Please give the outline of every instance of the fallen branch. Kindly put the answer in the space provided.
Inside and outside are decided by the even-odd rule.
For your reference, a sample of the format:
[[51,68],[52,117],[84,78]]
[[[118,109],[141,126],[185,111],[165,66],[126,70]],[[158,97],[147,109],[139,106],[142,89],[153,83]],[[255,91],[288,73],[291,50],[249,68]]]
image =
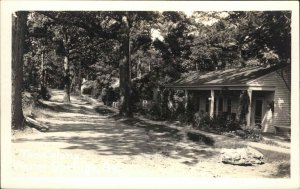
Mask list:
[[49,127],[45,125],[40,123],[33,119],[29,117],[25,116],[24,119],[25,117],[25,122],[28,123],[28,126],[36,129],[42,132],[45,132],[49,130]]

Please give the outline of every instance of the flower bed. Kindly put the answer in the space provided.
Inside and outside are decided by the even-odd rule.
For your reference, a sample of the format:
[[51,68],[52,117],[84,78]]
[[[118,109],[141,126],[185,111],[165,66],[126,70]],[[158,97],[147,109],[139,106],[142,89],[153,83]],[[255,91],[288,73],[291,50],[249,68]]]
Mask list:
[[210,117],[209,115],[201,116],[199,114],[195,114],[193,127],[197,129],[213,133],[225,135],[231,137],[239,137],[243,139],[247,139],[251,141],[258,141],[262,140],[262,138],[261,129],[255,129],[257,128],[251,129],[242,129],[241,124],[236,120],[231,119],[227,119],[221,116],[219,117]]

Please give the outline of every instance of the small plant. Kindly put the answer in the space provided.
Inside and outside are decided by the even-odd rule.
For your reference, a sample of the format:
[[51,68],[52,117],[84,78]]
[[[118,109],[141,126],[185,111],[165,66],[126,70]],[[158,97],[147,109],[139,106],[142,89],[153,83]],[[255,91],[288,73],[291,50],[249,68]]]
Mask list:
[[251,140],[252,141],[257,142],[262,140],[262,136],[261,131],[260,129],[252,129],[250,130],[246,130],[247,135],[247,139]]
[[272,140],[262,140],[262,143],[275,146],[278,146],[278,143]]
[[199,129],[206,130],[211,126],[211,120],[210,116],[206,115],[202,116],[198,114],[196,114],[194,119],[194,123],[195,127]]
[[239,129],[240,129],[240,125],[238,121],[230,119],[230,121],[229,119],[226,123],[226,127],[228,131],[235,131]]
[[236,135],[244,139],[249,139],[251,141],[257,142],[262,140],[262,136],[261,131],[260,129],[247,129],[243,130],[238,130],[236,131]]
[[236,130],[235,134],[238,136],[242,138],[246,138],[246,132],[243,130]]
[[200,126],[200,124],[201,118],[199,112],[198,112],[194,114],[193,123],[193,127],[196,128]]

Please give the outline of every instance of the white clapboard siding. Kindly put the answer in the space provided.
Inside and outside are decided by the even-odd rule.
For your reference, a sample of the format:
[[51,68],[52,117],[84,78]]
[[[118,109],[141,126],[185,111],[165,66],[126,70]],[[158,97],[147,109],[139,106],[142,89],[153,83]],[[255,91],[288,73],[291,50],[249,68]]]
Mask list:
[[290,67],[285,67],[283,71],[285,72],[284,77],[288,87],[286,85],[282,77],[280,76],[281,70],[278,70],[262,77],[248,83],[251,86],[263,86],[261,87],[275,86],[274,103],[274,109],[273,126],[278,127],[285,127],[290,128],[291,126],[291,105],[290,98],[291,100],[290,86],[291,80]]

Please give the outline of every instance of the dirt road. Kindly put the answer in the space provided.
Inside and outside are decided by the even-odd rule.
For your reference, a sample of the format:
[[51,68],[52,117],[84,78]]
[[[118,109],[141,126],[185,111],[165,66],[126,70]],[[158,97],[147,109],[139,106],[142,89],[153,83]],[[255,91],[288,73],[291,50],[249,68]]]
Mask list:
[[38,113],[37,120],[51,126],[50,131],[45,133],[35,132],[30,134],[18,133],[13,136],[12,146],[13,158],[13,175],[25,177],[28,176],[36,176],[67,177],[71,176],[90,177],[110,177],[123,176],[146,177],[160,177],[164,176],[169,177],[207,177],[211,178],[216,177],[277,177],[280,167],[275,162],[267,162],[263,165],[251,166],[236,166],[225,164],[219,161],[220,150],[203,143],[196,143],[185,139],[180,132],[176,130],[159,128],[155,126],[146,124],[141,126],[136,122],[118,120],[112,117],[112,112],[104,106],[99,103],[96,107],[79,97],[71,97],[72,105],[64,105],[62,102],[63,96],[62,91],[53,91],[51,101],[44,102],[44,108]]

